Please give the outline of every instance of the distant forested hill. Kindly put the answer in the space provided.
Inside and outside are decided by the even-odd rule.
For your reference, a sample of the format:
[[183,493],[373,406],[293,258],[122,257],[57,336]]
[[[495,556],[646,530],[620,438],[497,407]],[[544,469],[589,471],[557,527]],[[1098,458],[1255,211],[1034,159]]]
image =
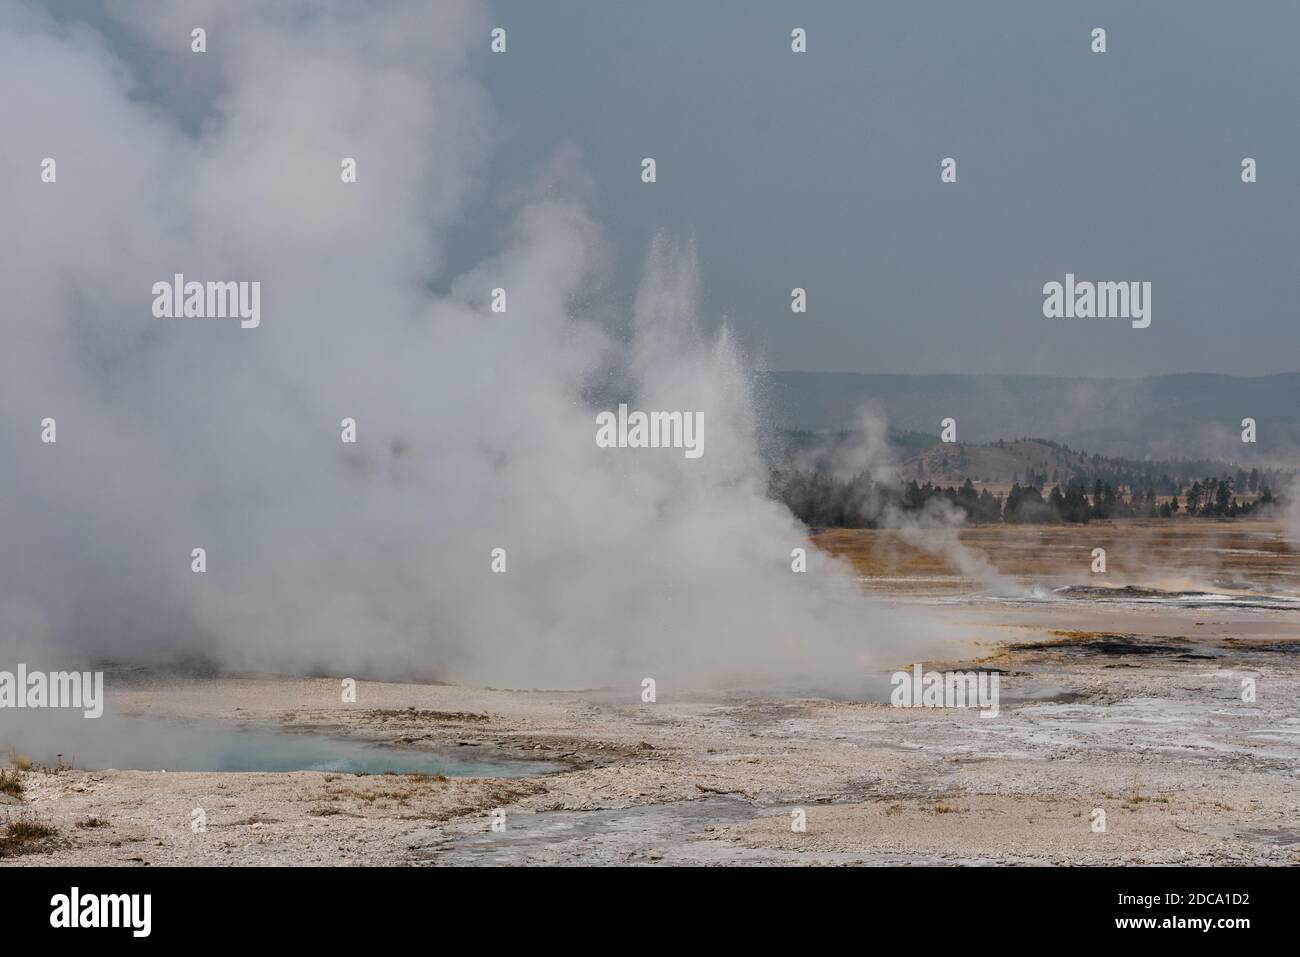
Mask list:
[[[1251,378],[1199,373],[1129,379],[943,375],[922,376],[833,373],[767,372],[758,374],[758,393],[762,418],[775,431],[835,432],[854,428],[859,409],[868,408],[883,414],[896,437],[915,432],[937,437],[943,418],[955,418],[958,442],[979,444],[1028,435],[1048,439],[1087,453],[1134,459],[1227,459],[1249,467],[1295,462],[1300,456],[1300,372]],[[1241,442],[1241,420],[1248,417],[1257,422],[1257,442],[1252,446]],[[914,438],[906,452],[917,452]]]

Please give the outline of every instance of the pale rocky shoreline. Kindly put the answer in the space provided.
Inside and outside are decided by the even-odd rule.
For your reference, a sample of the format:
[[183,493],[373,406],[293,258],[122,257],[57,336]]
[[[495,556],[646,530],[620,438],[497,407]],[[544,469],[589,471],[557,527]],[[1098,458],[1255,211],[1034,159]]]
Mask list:
[[[22,805],[0,806],[0,819],[20,812],[53,823],[59,831],[39,852],[0,859],[0,866],[99,865],[795,864],[1292,864],[1300,862],[1300,726],[1295,646],[1279,638],[1241,638],[1243,625],[1228,621],[1197,641],[1217,657],[1099,653],[1087,637],[1044,648],[996,653],[982,663],[1004,669],[1002,716],[988,721],[972,710],[902,709],[867,703],[737,692],[705,692],[642,704],[634,693],[483,690],[445,685],[359,683],[357,704],[340,705],[337,680],[136,675],[112,681],[111,707],[121,713],[189,723],[306,729],[449,750],[458,748],[555,761],[555,773],[523,778],[450,778],[310,772],[240,773],[39,770],[25,772]],[[1237,695],[1238,674],[1258,675],[1259,701],[1245,705]],[[1098,806],[1107,812],[1106,833],[1094,833],[1089,818]],[[807,812],[807,832],[791,831],[793,808]],[[208,815],[205,833],[190,829],[195,807]],[[495,808],[506,811],[504,831],[490,829]]]

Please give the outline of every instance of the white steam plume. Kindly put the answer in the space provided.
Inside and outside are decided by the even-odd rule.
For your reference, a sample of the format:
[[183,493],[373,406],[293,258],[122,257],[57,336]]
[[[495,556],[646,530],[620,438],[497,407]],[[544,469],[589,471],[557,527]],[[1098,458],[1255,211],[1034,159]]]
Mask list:
[[[24,4],[0,7],[0,120],[9,146],[0,152],[0,201],[8,212],[0,274],[7,296],[0,396],[0,449],[10,483],[0,508],[0,654],[76,653],[130,660],[200,655],[225,666],[554,686],[675,675],[778,680],[894,664],[902,643],[929,639],[913,618],[908,629],[860,597],[848,572],[812,550],[792,516],[765,496],[745,368],[727,332],[710,341],[697,329],[694,252],[657,241],[636,304],[631,342],[613,337],[614,317],[575,311],[598,260],[600,232],[582,205],[552,196],[521,205],[501,254],[456,278],[446,276],[442,256],[495,132],[490,104],[474,75],[472,51],[484,48],[491,23],[475,2],[201,2],[172,7],[129,1],[109,6],[143,59],[122,60],[91,26],[59,24]],[[706,455],[689,461],[677,450],[597,449],[593,394],[613,394],[644,409],[696,410],[705,420]],[[262,282],[262,326],[252,331],[228,321],[153,319],[150,286],[180,271],[190,279]],[[189,30],[200,22],[208,31],[208,53],[190,53]],[[358,183],[339,182],[343,156],[358,158]],[[41,157],[58,159],[57,184],[39,181]],[[808,573],[790,571],[793,547],[809,548]],[[507,314],[486,306],[492,287],[508,290]],[[39,422],[57,419],[58,444],[39,442]],[[339,442],[343,417],[357,419],[358,444]],[[190,550],[207,549],[208,572],[190,572]],[[507,573],[491,574],[489,552],[507,549]]]

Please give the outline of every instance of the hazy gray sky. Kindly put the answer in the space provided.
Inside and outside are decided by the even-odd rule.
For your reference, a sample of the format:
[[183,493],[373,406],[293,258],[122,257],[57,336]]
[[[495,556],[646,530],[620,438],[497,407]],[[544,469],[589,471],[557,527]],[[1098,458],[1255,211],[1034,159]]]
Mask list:
[[[514,191],[548,169],[557,150],[571,149],[579,159],[563,181],[587,180],[592,211],[604,231],[610,271],[598,291],[612,314],[627,313],[655,231],[697,238],[706,322],[727,318],[755,363],[775,369],[881,372],[978,372],[1121,376],[1190,371],[1262,374],[1300,369],[1295,261],[1300,184],[1300,69],[1294,48],[1300,9],[1288,2],[1000,2],[796,3],[785,0],[660,0],[645,4],[558,0],[490,0],[491,17],[509,33],[507,54],[474,53],[497,119],[497,142],[447,254],[452,267],[471,264],[498,246]],[[1042,317],[1042,284],[1070,272],[1082,279],[1152,281],[1153,323],[1146,331],[1107,321],[1050,321]],[[93,21],[140,63],[150,58],[90,1],[49,0],[62,17]],[[201,86],[204,62],[161,76],[141,94],[182,99]],[[794,285],[808,289],[809,313],[796,317],[788,307]],[[641,184],[638,164],[645,155],[658,160],[658,183]],[[940,184],[939,162],[948,155],[958,160],[958,183]],[[1259,163],[1259,182],[1242,184],[1239,163],[1247,155]],[[790,29],[808,30],[808,53],[790,52]],[[1091,29],[1107,29],[1107,53],[1090,52]]]
[[[694,233],[698,243],[706,318],[728,317],[746,349],[769,368],[805,370],[1127,375],[1190,371],[1260,374],[1300,369],[1295,258],[1300,190],[1300,61],[1294,47],[1300,13],[1295,3],[833,2],[496,2],[490,8],[510,37],[507,55],[484,54],[483,75],[504,136],[488,172],[489,189],[530,174],[563,142],[580,149],[616,268],[610,296],[630,298],[654,229]],[[1118,321],[1050,321],[1042,317],[1042,284],[1071,270],[1081,279],[1152,281],[1153,323],[1144,331]],[[659,183],[644,186],[637,177],[642,156],[657,158]],[[791,54],[788,34],[795,25],[808,30],[808,53]],[[809,314],[790,314],[791,287],[808,288]],[[958,183],[940,184],[939,161],[957,158]],[[1090,53],[1090,30],[1107,28],[1108,53]],[[1258,160],[1259,182],[1239,181],[1244,156]]]

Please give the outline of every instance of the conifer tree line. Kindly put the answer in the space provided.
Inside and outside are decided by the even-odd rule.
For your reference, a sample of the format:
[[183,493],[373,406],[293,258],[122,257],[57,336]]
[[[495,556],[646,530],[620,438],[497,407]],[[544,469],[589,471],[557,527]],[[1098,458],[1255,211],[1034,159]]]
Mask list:
[[942,502],[964,513],[969,523],[1085,523],[1095,520],[1172,517],[1182,515],[1206,518],[1237,518],[1278,502],[1268,485],[1257,485],[1258,497],[1244,500],[1238,497],[1238,477],[1231,474],[1192,480],[1191,484],[1173,483],[1169,494],[1162,494],[1154,484],[1118,487],[1099,477],[1090,483],[1077,477],[1051,487],[1050,493],[1043,495],[1044,483],[1037,480],[1014,483],[1005,497],[986,488],[977,491],[969,477],[959,486],[943,486],[915,481],[877,482],[864,473],[847,478],[809,471],[772,470],[769,491],[808,526],[876,528],[887,511],[920,512],[932,502]]

